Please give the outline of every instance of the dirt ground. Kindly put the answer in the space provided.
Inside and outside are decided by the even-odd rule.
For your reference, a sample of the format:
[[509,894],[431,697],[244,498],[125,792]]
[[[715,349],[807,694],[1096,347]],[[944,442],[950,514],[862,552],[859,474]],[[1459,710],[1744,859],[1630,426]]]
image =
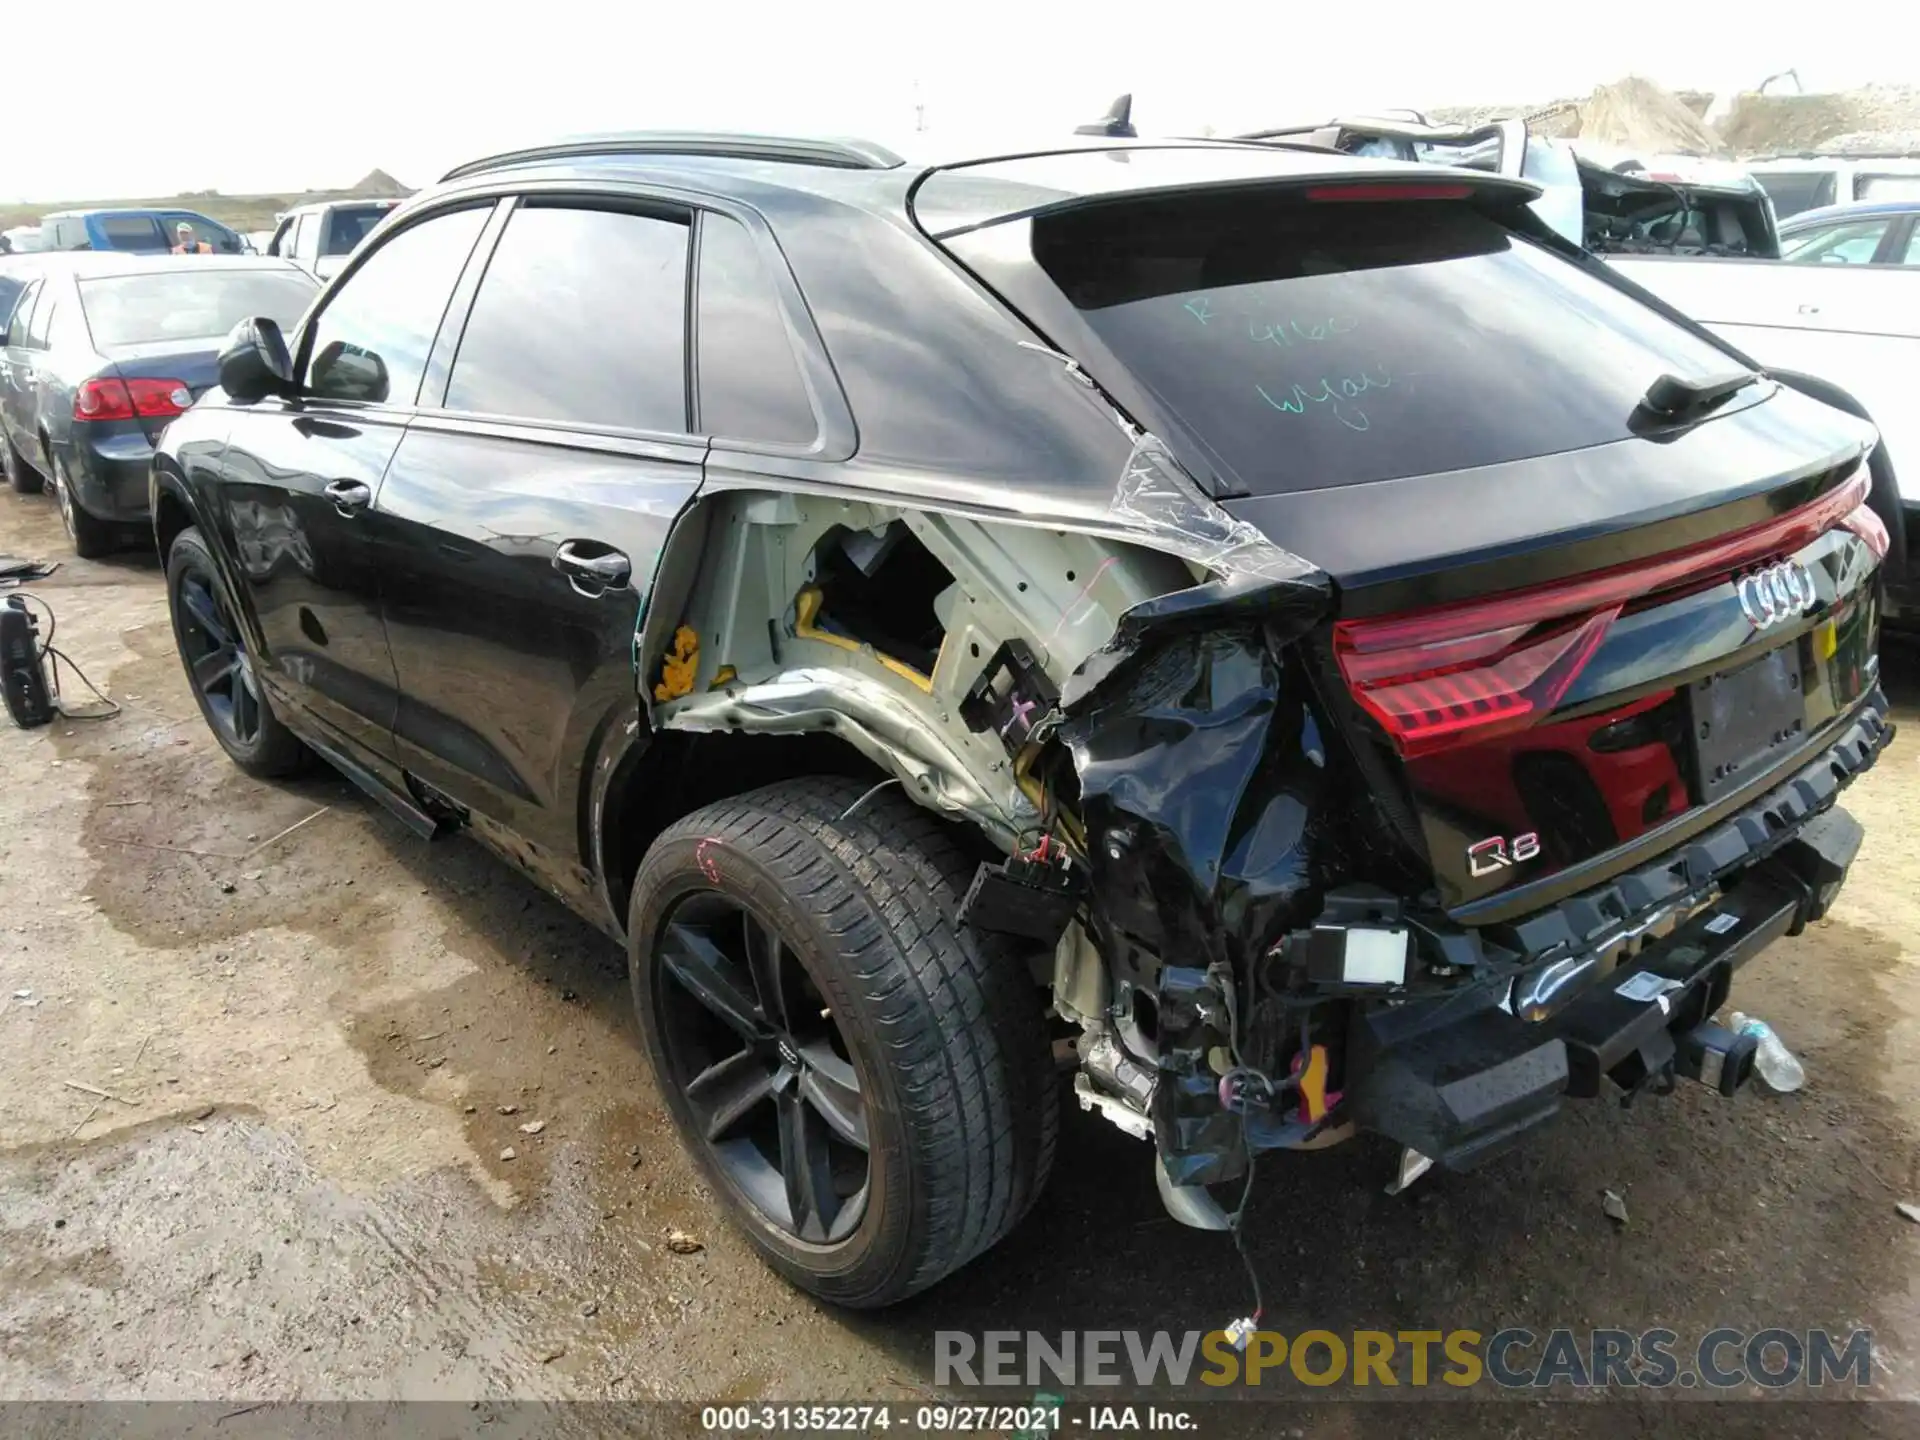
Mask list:
[[[68,557],[36,591],[58,607],[60,645],[126,707],[119,719],[0,734],[0,1287],[0,1397],[164,1399],[843,1398],[931,1395],[934,1329],[1214,1329],[1247,1309],[1242,1271],[1225,1238],[1183,1230],[1162,1214],[1141,1144],[1073,1110],[1050,1194],[1006,1244],[930,1294],[880,1317],[830,1313],[775,1279],[716,1217],[674,1136],[638,1049],[618,950],[470,842],[420,843],[340,779],[264,785],[235,771],[206,733],[179,672],[152,557],[74,562],[48,501],[0,492],[0,552]],[[1430,1178],[1399,1199],[1383,1195],[1391,1154],[1371,1141],[1265,1163],[1249,1227],[1274,1329],[1627,1327],[1874,1327],[1879,1395],[1914,1399],[1920,1338],[1920,1231],[1894,1205],[1920,1196],[1920,839],[1910,818],[1920,794],[1920,662],[1892,651],[1887,667],[1908,731],[1846,802],[1868,827],[1867,845],[1834,918],[1755,961],[1735,993],[1743,1009],[1771,1018],[1810,1070],[1804,1092],[1721,1101],[1692,1086],[1670,1099],[1574,1108],[1538,1143],[1476,1174]],[[1632,1218],[1619,1230],[1601,1211],[1605,1188],[1624,1195]],[[1514,1406],[1513,1433],[1538,1433],[1540,1406]],[[664,1245],[669,1227],[705,1242],[694,1255]]]

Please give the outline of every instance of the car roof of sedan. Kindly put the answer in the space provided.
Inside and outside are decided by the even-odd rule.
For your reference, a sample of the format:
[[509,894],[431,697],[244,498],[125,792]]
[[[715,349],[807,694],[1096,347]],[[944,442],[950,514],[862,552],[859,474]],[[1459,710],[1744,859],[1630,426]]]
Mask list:
[[79,250],[73,251],[32,252],[21,257],[34,274],[62,273],[81,279],[111,278],[163,272],[177,272],[184,267],[200,270],[263,270],[288,272],[304,276],[306,272],[290,261],[274,257],[226,254],[185,254]]
[[1896,199],[1878,200],[1869,199],[1820,207],[1799,212],[1780,222],[1781,234],[1839,221],[1859,220],[1920,214],[1920,198]]
[[1290,180],[1405,179],[1428,185],[1442,178],[1531,198],[1540,191],[1530,182],[1469,170],[1344,155],[1315,147],[1204,139],[1118,139],[1076,136],[993,143],[954,141],[919,134],[899,150],[872,141],[721,133],[644,131],[581,136],[495,154],[457,167],[417,200],[453,191],[499,189],[508,175],[514,183],[568,181],[692,182],[704,191],[762,197],[828,198],[895,218],[912,210],[929,232],[942,234],[1099,195]]

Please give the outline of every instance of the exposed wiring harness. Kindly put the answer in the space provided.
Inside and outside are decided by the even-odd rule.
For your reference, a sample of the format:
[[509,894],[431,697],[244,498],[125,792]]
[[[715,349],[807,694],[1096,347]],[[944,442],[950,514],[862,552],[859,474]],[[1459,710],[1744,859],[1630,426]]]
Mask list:
[[[45,614],[47,631],[41,639],[38,658],[44,666],[53,707],[65,719],[76,721],[109,719],[121,713],[121,706],[103,693],[73,659],[54,645],[57,628],[57,617],[51,605],[39,596],[25,591],[16,591],[8,601],[30,602]],[[99,702],[98,706],[80,710],[70,708],[62,698],[58,667],[65,665]]]

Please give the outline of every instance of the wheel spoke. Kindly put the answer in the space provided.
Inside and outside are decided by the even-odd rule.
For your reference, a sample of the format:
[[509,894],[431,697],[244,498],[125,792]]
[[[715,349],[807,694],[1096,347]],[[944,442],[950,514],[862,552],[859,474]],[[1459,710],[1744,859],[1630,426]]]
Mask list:
[[709,1011],[748,1041],[764,1037],[769,1031],[747,987],[751,981],[734,962],[725,957],[706,934],[686,923],[669,924],[662,938],[660,958],[674,978]]
[[708,1140],[718,1142],[756,1106],[773,1096],[774,1074],[769,1064],[749,1049],[744,1049],[706,1068],[686,1084],[685,1093]]
[[854,1066],[836,1054],[824,1040],[800,1047],[806,1063],[801,1075],[800,1093],[836,1136],[863,1151],[869,1148],[865,1108]]
[[230,645],[220,645],[192,662],[193,677],[203,693],[212,691],[215,686],[232,679],[238,666],[238,654]]
[[232,688],[234,721],[236,738],[243,742],[251,742],[259,726],[259,707],[257,698],[249,686],[245,685],[243,673]]
[[759,1000],[761,1011],[775,1028],[786,1029],[790,1025],[782,980],[782,945],[776,929],[744,909],[741,913],[744,930],[745,952],[754,988]]
[[216,644],[225,647],[232,647],[232,637],[209,591],[197,581],[189,581],[181,587],[182,600],[196,621]]
[[792,1228],[804,1240],[825,1241],[839,1209],[839,1201],[835,1193],[825,1124],[810,1105],[803,1101],[797,1089],[791,1086],[777,1097],[782,1177],[785,1182]]

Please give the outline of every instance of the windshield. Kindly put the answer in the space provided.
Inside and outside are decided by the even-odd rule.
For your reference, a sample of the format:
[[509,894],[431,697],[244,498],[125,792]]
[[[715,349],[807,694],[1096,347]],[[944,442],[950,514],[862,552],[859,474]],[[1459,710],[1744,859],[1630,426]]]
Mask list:
[[330,214],[321,254],[325,256],[343,256],[352,252],[371,230],[393,207],[368,205],[336,208]]
[[1034,223],[1034,255],[1105,345],[1242,487],[1255,493],[1306,490],[1492,464],[1623,440],[1647,387],[1664,372],[1688,378],[1730,369],[1727,355],[1580,269],[1458,202],[1304,203],[1290,197],[1190,197],[1075,210]]
[[225,336],[241,320],[260,315],[274,319],[287,331],[296,324],[317,288],[309,278],[292,270],[186,269],[170,272],[80,280],[79,289],[88,324],[98,347]]

